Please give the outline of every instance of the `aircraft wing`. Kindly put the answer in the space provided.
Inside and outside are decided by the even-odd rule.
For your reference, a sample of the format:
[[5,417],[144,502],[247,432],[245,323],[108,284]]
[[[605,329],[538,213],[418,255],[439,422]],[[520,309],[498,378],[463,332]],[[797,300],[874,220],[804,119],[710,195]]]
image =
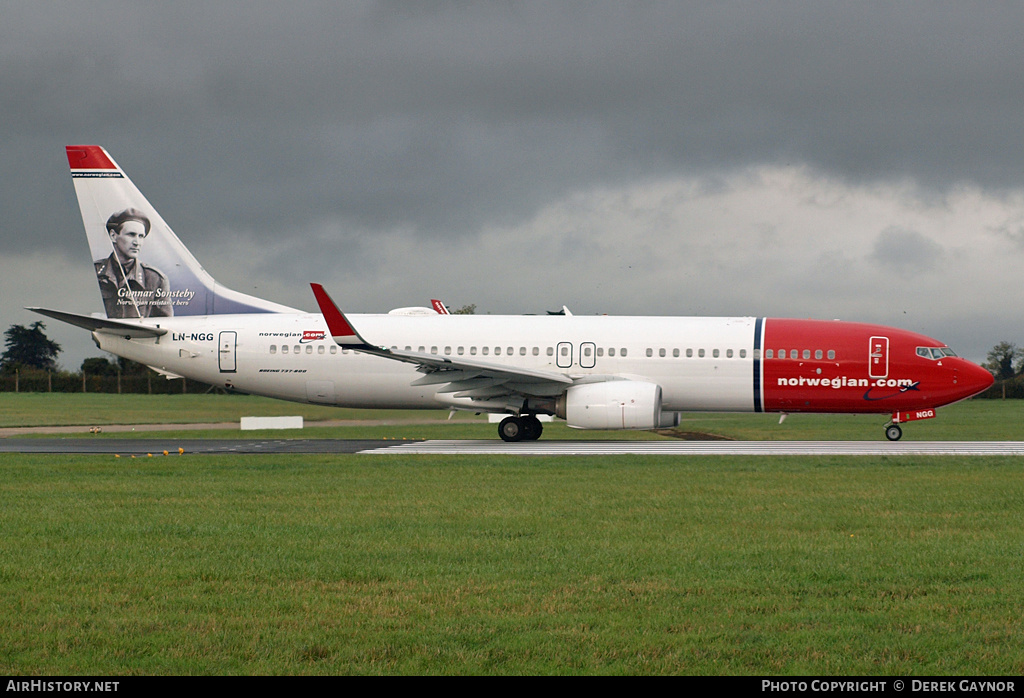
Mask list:
[[573,379],[562,373],[498,364],[474,359],[400,350],[372,345],[363,338],[343,314],[320,284],[310,284],[335,342],[345,348],[415,365],[425,375],[411,384],[416,386],[443,385],[439,392],[454,393],[454,397],[483,400],[512,395],[531,396],[556,396],[574,383]]
[[134,338],[145,337],[158,337],[166,334],[169,330],[122,320],[115,320],[36,307],[29,307],[25,309],[92,331],[107,331],[115,334]]

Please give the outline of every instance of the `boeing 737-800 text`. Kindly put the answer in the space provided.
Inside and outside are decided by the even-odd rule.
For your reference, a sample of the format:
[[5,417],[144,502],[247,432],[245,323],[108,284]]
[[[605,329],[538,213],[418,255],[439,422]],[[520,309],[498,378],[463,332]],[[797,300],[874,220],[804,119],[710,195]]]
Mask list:
[[853,322],[736,317],[490,316],[448,314],[438,302],[434,309],[405,308],[386,314],[344,314],[319,284],[311,285],[321,313],[309,313],[221,287],[203,268],[103,148],[98,146],[67,146],[67,154],[105,310],[92,316],[36,307],[31,310],[89,330],[100,349],[146,365],[170,377],[187,377],[235,391],[303,402],[361,408],[443,408],[505,414],[497,429],[505,441],[539,438],[542,427],[537,415],[553,415],[583,429],[649,429],[676,425],[684,411],[872,413],[890,415],[885,436],[898,440],[903,422],[935,416],[935,409],[978,393],[993,383],[991,374],[930,337],[894,328]]

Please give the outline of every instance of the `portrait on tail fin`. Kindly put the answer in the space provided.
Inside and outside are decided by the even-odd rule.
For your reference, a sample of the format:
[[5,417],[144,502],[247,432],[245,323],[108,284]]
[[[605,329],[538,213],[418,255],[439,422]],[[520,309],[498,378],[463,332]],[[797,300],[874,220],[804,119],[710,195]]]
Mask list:
[[106,316],[112,318],[147,317],[173,316],[170,289],[167,276],[153,266],[145,264],[139,259],[142,248],[151,229],[151,222],[145,214],[134,208],[128,208],[111,215],[106,222],[106,231],[109,236],[112,249],[110,256],[94,262]]
[[102,147],[93,145],[66,146],[67,156],[91,255],[101,292],[104,310],[108,318],[151,318],[230,314],[294,312],[292,308],[227,288],[217,282],[200,264],[150,203]]

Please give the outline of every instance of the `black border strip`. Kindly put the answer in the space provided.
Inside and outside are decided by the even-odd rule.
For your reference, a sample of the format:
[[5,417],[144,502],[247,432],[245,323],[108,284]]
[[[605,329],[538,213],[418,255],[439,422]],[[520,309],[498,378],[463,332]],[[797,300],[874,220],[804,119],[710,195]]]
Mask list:
[[761,393],[761,349],[763,324],[766,318],[756,318],[754,334],[753,361],[753,382],[754,412],[757,413],[763,412]]

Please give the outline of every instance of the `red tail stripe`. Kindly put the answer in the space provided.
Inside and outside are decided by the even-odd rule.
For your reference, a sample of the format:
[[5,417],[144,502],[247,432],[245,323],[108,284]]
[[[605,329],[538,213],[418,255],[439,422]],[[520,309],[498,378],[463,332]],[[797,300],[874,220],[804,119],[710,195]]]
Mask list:
[[85,169],[116,170],[116,167],[106,154],[101,147],[93,145],[76,145],[72,146],[65,146],[70,168],[73,170]]

